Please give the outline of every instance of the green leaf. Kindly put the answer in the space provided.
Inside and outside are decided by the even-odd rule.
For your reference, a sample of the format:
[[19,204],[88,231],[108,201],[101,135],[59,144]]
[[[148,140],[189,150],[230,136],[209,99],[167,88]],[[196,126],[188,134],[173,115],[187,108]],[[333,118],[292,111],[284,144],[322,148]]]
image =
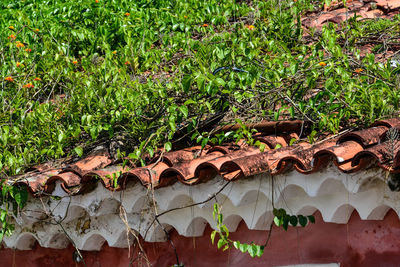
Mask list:
[[225,240],[221,238],[221,240],[220,238],[217,244],[217,248],[220,249],[224,244],[225,246],[226,242]]
[[294,107],[290,107],[289,110],[289,112],[292,119],[293,117],[294,119],[295,115]]
[[182,113],[186,119],[188,116],[188,108],[185,106],[180,106],[179,108]]
[[280,218],[280,214],[278,209],[274,208],[273,211],[273,215],[275,216],[279,216]]
[[197,104],[197,102],[191,99],[189,99],[185,101],[184,104],[186,106],[192,104]]
[[223,216],[220,212],[218,215],[218,223],[221,224],[223,223]]
[[152,147],[147,147],[146,149],[148,152],[150,157],[153,157],[154,155],[154,151]]
[[274,112],[274,120],[277,121],[278,121],[280,114],[280,112],[278,111],[276,112]]
[[305,216],[301,215],[298,216],[299,224],[303,227],[305,227],[307,223],[307,218]]
[[264,152],[265,148],[266,148],[266,144],[265,143],[261,143],[259,146],[260,151],[263,152]]
[[243,253],[247,252],[249,247],[249,244],[244,243],[239,245],[239,250]]
[[171,151],[172,147],[172,146],[171,142],[166,142],[164,145],[164,147],[166,151],[167,152]]
[[283,217],[283,221],[282,226],[285,231],[287,231],[289,222],[289,220],[286,216],[284,219]]
[[309,215],[308,217],[307,215],[308,220],[312,223],[315,224],[315,217],[313,215]]
[[257,250],[256,255],[257,257],[261,257],[263,255],[264,251],[264,246],[257,246]]
[[274,223],[277,224],[275,225],[279,227],[283,224],[282,223],[281,219],[275,216],[274,219]]
[[14,187],[13,189],[17,190],[16,191],[15,195],[14,193],[14,198],[20,208],[23,208],[25,205],[28,199],[28,192],[26,188],[18,188]]
[[83,153],[83,151],[82,147],[75,147],[74,150],[76,154],[80,157],[82,157]]
[[2,209],[1,210],[0,221],[3,222],[5,222],[7,214],[7,211]]
[[205,104],[210,112],[212,111],[212,106],[209,101],[206,101]]
[[209,140],[209,138],[203,138],[201,143],[201,147],[204,148],[207,144]]
[[298,63],[296,62],[297,63],[292,63],[290,66],[290,70],[293,75],[298,71]]
[[182,85],[184,92],[188,93],[191,86],[192,82],[192,77],[189,75],[185,75],[182,79]]
[[240,245],[241,245],[239,241],[234,241],[233,244],[236,249],[239,249]]
[[2,195],[3,199],[6,197],[9,192],[10,188],[11,187],[5,184],[3,184],[2,187]]
[[292,138],[289,143],[289,146],[293,145],[297,140],[296,138]]
[[63,132],[60,132],[58,136],[58,142],[60,142],[60,144],[63,140],[65,136]]
[[257,246],[255,244],[251,244],[248,248],[248,252],[250,255],[250,256],[254,258],[257,254]]
[[294,215],[290,216],[290,217],[289,221],[292,226],[296,226],[298,222],[298,220],[297,216]]
[[281,207],[278,211],[279,216],[278,214],[278,216],[283,217],[286,215],[287,215],[286,210],[282,208]]
[[218,87],[219,86],[225,86],[225,84],[226,84],[224,80],[220,78],[217,78],[215,81]]
[[217,232],[215,229],[213,232],[212,230],[211,237],[212,244],[214,244],[214,240]]
[[278,143],[275,147],[274,149],[278,149],[282,147],[282,145]]
[[224,233],[226,238],[230,237],[229,236],[229,231],[227,227],[225,226],[227,225],[222,224],[221,227],[221,229]]
[[172,132],[175,132],[176,130],[176,125],[174,120],[170,119],[168,122]]
[[214,211],[217,215],[219,212],[219,207],[218,203],[214,203],[213,207],[214,209]]
[[95,127],[91,127],[89,131],[90,131],[90,133],[92,140],[96,140],[97,136],[97,128]]

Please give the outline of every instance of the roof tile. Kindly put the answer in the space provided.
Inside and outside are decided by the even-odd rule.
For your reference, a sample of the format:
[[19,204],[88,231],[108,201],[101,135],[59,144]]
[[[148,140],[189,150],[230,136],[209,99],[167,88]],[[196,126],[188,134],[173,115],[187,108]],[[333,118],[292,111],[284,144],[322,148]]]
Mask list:
[[[377,166],[389,171],[400,171],[400,140],[386,140],[385,133],[392,127],[400,128],[400,118],[395,118],[376,122],[369,128],[348,133],[342,136],[327,139],[317,143],[313,144],[298,140],[295,145],[289,145],[291,138],[298,139],[298,135],[304,125],[299,122],[263,122],[261,126],[251,125],[262,132],[255,134],[254,139],[265,143],[268,148],[263,152],[257,147],[250,146],[242,140],[237,144],[225,144],[212,147],[207,145],[203,150],[198,146],[166,153],[162,152],[145,167],[129,168],[113,163],[108,154],[105,150],[101,150],[73,164],[67,165],[62,163],[57,165],[43,164],[24,174],[9,180],[13,183],[26,185],[33,194],[39,195],[44,192],[51,193],[55,186],[55,181],[61,181],[62,188],[69,194],[78,194],[89,191],[99,179],[103,186],[110,190],[123,190],[130,181],[139,182],[145,186],[151,185],[156,188],[164,187],[179,181],[188,185],[204,182],[219,174],[225,179],[232,180],[267,172],[274,175],[284,172],[291,168],[305,174],[321,170],[330,163],[334,163],[341,172],[353,172],[373,166]],[[281,147],[277,148],[278,143]]]
[[322,161],[322,158],[327,156],[332,158],[334,163],[341,171],[346,172],[350,172],[357,169],[357,166],[352,166],[351,161],[355,155],[363,150],[363,146],[359,142],[353,141],[345,141],[347,142],[342,142],[338,145],[335,145],[321,150],[317,152],[314,156],[315,161],[314,162],[315,165],[320,164],[319,161]]
[[376,126],[378,127],[373,127],[366,129],[358,131],[350,132],[345,134],[338,139],[338,144],[339,144],[352,140],[357,142],[364,147],[366,147],[377,143],[380,141],[380,137],[388,130],[388,126]]
[[[356,165],[360,164],[361,159],[365,159],[371,162],[370,165],[371,165],[376,161],[381,168],[388,170],[392,169],[390,162],[394,159],[396,155],[399,151],[400,145],[400,140],[398,140],[393,143],[389,141],[386,141],[376,145],[363,150],[355,155],[352,161],[352,166],[356,166]],[[392,152],[392,148],[394,149]],[[397,164],[394,165],[397,166]]]

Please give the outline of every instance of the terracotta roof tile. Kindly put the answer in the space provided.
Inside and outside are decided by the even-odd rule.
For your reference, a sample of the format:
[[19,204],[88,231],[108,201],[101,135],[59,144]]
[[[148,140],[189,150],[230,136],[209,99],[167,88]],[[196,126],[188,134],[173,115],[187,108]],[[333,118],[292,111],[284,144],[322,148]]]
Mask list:
[[50,177],[46,182],[46,184],[53,184],[58,180],[62,181],[61,185],[64,190],[69,193],[71,193],[70,187],[79,186],[81,183],[81,176],[80,176],[74,172],[66,171],[67,172],[60,173],[56,175]]
[[[313,166],[312,162],[315,161],[314,158],[316,153],[321,150],[331,147],[335,145],[337,141],[336,139],[330,139],[319,144],[313,145],[308,148],[292,149],[290,154],[279,160],[282,161],[293,161],[294,166],[299,172],[304,173],[310,173],[316,170]],[[314,165],[317,166],[319,165]]]
[[255,140],[258,140],[264,143],[268,146],[269,149],[273,149],[277,147],[277,145],[279,145],[283,147],[288,146],[289,143],[290,145],[290,140],[294,138],[295,139],[297,140],[299,138],[297,134],[296,133],[292,133],[290,134],[282,134],[279,136],[270,136],[262,134],[256,135],[254,137]]
[[151,164],[144,167],[135,168],[129,170],[121,176],[120,183],[121,185],[125,185],[129,180],[136,180],[140,182],[144,185],[148,185],[148,184],[152,183],[159,186],[160,175],[162,172],[170,167],[171,166],[162,161],[159,161],[161,162]]
[[184,183],[190,184],[195,182],[195,171],[198,165],[221,156],[224,155],[221,151],[214,151],[210,153],[196,158],[190,161],[181,162],[181,164],[177,164],[164,170],[160,175],[160,183],[163,183],[163,179],[170,180],[174,180],[178,179]]
[[268,158],[269,154],[264,152],[253,155],[245,156],[224,162],[221,167],[220,172],[223,177],[228,180],[233,180],[238,179],[244,176],[254,175],[265,172],[269,172]]
[[314,27],[318,30],[321,30],[323,26],[330,22],[337,24],[341,24],[345,21],[352,18],[356,15],[358,20],[365,19],[390,18],[399,13],[400,7],[400,1],[396,0],[369,0],[367,1],[357,0],[346,2],[347,9],[345,8],[342,1],[332,1],[329,6],[324,4],[324,10],[317,10],[306,14],[302,19],[302,25],[308,28]]
[[226,155],[209,160],[198,165],[195,171],[195,176],[197,177],[201,180],[205,179],[209,179],[213,177],[219,173],[223,164],[228,161],[232,161],[238,159],[248,156],[251,156],[260,153],[260,149],[253,147],[247,147],[249,148],[242,149]]
[[[207,148],[202,150],[200,146],[194,146],[196,147],[186,148],[181,150],[169,152],[164,154],[162,160],[170,166],[172,166],[183,162],[192,160],[197,157],[205,155],[208,150]],[[159,159],[157,158],[159,157],[155,158],[155,161]]]
[[[364,159],[370,162],[371,166],[376,160],[378,166],[386,170],[391,170],[391,166],[390,162],[395,156],[399,152],[400,144],[400,140],[397,140],[394,145],[390,141],[386,141],[363,150],[355,155],[352,161],[352,166],[356,166],[356,165],[360,164],[361,159]],[[390,147],[394,147],[395,149],[392,156]],[[396,166],[398,165],[394,164]]]
[[[293,169],[305,174],[318,171],[332,163],[342,172],[353,172],[370,167],[377,166],[389,171],[400,172],[400,140],[386,140],[386,133],[391,128],[400,128],[400,118],[394,118],[376,122],[366,129],[352,132],[313,144],[298,140],[297,144],[288,146],[291,139],[296,138],[304,125],[300,122],[263,122],[262,127],[253,124],[251,128],[257,128],[260,132],[253,137],[266,145],[266,149],[262,152],[259,148],[247,145],[243,140],[237,144],[225,144],[212,147],[207,145],[203,150],[198,146],[161,154],[153,159],[150,164],[144,167],[130,168],[114,164],[105,150],[99,150],[93,154],[73,164],[58,164],[56,168],[50,163],[37,166],[27,173],[10,179],[10,183],[14,183],[26,185],[31,193],[35,194],[50,193],[54,190],[56,181],[61,181],[61,187],[69,194],[77,194],[85,192],[96,186],[98,179],[105,188],[112,190],[123,190],[130,181],[139,182],[145,186],[151,185],[156,188],[168,186],[178,181],[189,185],[204,182],[218,175],[228,180],[232,180],[267,172],[274,175]],[[281,147],[277,148],[278,143]]]
[[399,118],[392,118],[390,119],[389,119],[377,121],[370,126],[372,127],[381,126],[385,126],[389,128],[400,128],[400,122]]
[[359,142],[353,141],[346,141],[336,145],[320,150],[314,156],[315,162],[314,160],[314,165],[319,165],[320,167],[323,163],[322,162],[333,158],[333,162],[342,172],[350,172],[357,169],[357,166],[352,166],[351,161],[355,155],[363,150],[363,146]]
[[389,11],[397,10],[400,9],[400,1],[396,0],[375,0],[377,7],[383,8],[384,9],[388,12]]
[[380,141],[380,137],[389,129],[387,126],[376,126],[378,127],[373,127],[366,129],[358,131],[350,132],[342,136],[338,139],[338,144],[344,143],[348,141],[352,140],[357,142],[364,147],[378,143]]

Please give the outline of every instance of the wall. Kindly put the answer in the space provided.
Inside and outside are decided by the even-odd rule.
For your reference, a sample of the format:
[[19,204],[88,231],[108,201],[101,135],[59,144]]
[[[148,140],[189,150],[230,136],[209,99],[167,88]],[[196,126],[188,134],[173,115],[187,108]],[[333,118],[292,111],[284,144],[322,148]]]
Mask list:
[[[340,266],[400,266],[400,222],[398,216],[393,210],[389,210],[383,220],[361,220],[357,212],[353,212],[348,224],[324,223],[319,212],[315,213],[317,224],[307,226],[306,228],[292,227],[286,232],[281,229],[274,227],[269,244],[264,255],[260,258],[254,259],[233,249],[223,252],[217,250],[215,245],[211,245],[210,237],[211,229],[208,225],[202,237],[187,237],[179,236],[175,231],[171,231],[171,238],[177,249],[179,260],[187,266],[277,266],[306,263],[340,263]],[[37,245],[33,250],[21,251],[6,249],[0,250],[0,266],[85,266],[74,262],[73,257],[74,248],[70,246],[66,249],[51,249],[43,248]],[[146,266],[145,261],[137,258],[136,248],[129,249],[110,248],[105,244],[100,252],[82,251],[87,266],[128,266],[132,259],[132,266]],[[160,243],[142,243],[152,266],[170,266],[176,263],[175,257],[171,246],[167,241]],[[246,225],[242,220],[236,232],[231,234],[232,239],[238,239],[244,242],[254,242],[260,244],[265,242],[268,232],[247,229]]]

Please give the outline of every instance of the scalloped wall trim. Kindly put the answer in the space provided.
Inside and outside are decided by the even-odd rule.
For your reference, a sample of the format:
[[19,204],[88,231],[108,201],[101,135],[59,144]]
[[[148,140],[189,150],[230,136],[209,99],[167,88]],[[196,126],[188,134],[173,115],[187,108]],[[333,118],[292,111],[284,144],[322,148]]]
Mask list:
[[[159,217],[160,223],[168,230],[174,228],[182,236],[201,236],[207,224],[215,229],[215,223],[212,217],[213,204],[217,201],[222,207],[224,222],[230,231],[235,231],[240,221],[244,220],[249,229],[268,230],[273,219],[272,206],[285,208],[289,213],[309,215],[319,210],[325,222],[345,224],[355,209],[363,220],[382,220],[389,209],[393,209],[398,215],[400,211],[400,193],[391,192],[385,182],[386,173],[378,168],[358,172],[354,174],[344,174],[331,165],[322,172],[305,175],[295,171],[275,176],[273,184],[270,174],[262,174],[238,180],[230,183],[211,201],[188,208],[177,209]],[[158,214],[171,209],[179,208],[206,200],[221,189],[228,182],[218,176],[206,183],[190,186],[179,183],[152,191],[139,184],[134,184],[122,191],[112,192],[99,185],[90,193],[84,195],[68,196],[58,183],[52,197],[30,198],[26,207],[15,220],[16,230],[12,236],[4,238],[4,243],[8,247],[24,250],[31,249],[37,240],[41,247],[54,248],[66,248],[71,239],[80,250],[100,250],[105,241],[112,247],[127,247],[134,242],[134,237],[127,234],[126,224],[121,219],[121,206],[126,214],[126,222],[135,233],[142,236],[146,241],[159,242],[166,240],[162,226],[152,223],[155,209]]]

